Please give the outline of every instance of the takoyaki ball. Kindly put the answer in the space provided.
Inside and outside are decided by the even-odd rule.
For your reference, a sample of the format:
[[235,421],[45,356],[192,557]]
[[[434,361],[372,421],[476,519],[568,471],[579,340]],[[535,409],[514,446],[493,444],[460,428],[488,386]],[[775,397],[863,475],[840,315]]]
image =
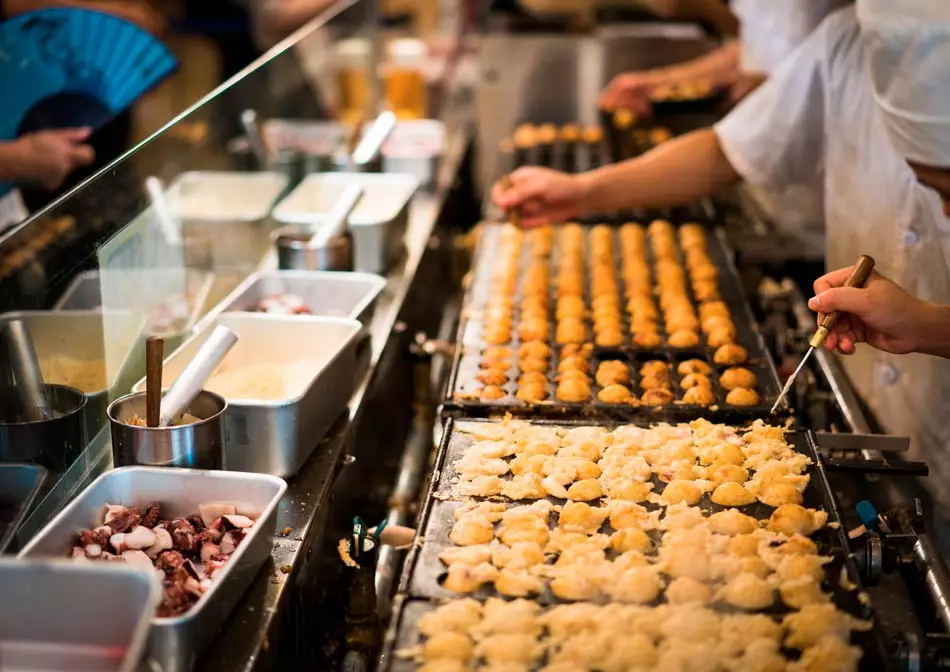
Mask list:
[[521,302],[520,305],[522,312],[529,311],[542,311],[547,314],[549,307],[549,301],[546,294],[539,295],[525,297]]
[[735,388],[728,393],[726,397],[726,403],[737,406],[752,406],[759,403],[759,396],[755,390],[744,388]]
[[498,386],[504,385],[507,381],[507,377],[505,373],[501,371],[493,369],[486,369],[481,371],[477,374],[476,379],[484,385],[491,386],[493,385]]
[[720,315],[712,315],[702,320],[701,324],[702,330],[706,334],[710,333],[719,327],[725,327],[734,328],[734,324],[731,319],[731,318]]
[[519,386],[526,386],[535,383],[545,384],[547,380],[545,373],[537,371],[530,371],[526,372],[522,372],[517,381]]
[[707,264],[695,265],[690,270],[690,275],[693,282],[702,280],[707,281],[715,281],[718,277],[718,270],[714,264],[710,263],[705,263]]
[[518,367],[522,373],[533,372],[537,372],[543,374],[547,372],[550,368],[549,359],[547,358],[542,359],[529,357],[519,360]]
[[684,290],[676,290],[674,291],[668,291],[660,294],[659,299],[659,303],[661,308],[667,316],[685,314],[693,315],[692,305]]
[[491,346],[482,351],[481,356],[482,362],[503,361],[512,359],[513,355],[511,348],[503,346]]
[[581,137],[581,130],[579,126],[575,124],[566,124],[560,128],[560,136],[563,141],[567,143],[574,143],[579,141]]
[[557,292],[557,296],[560,298],[571,295],[582,295],[584,291],[584,279],[580,274],[574,273],[562,273],[558,278],[556,282]]
[[697,359],[691,359],[680,362],[677,368],[677,371],[679,375],[684,377],[693,374],[697,374],[707,376],[711,373],[711,368],[707,362]]
[[654,256],[658,259],[671,260],[676,258],[676,244],[674,239],[653,239],[652,246]]
[[734,343],[736,337],[736,333],[734,328],[723,326],[716,328],[707,335],[707,343],[709,347],[716,348],[728,344]]
[[641,296],[632,297],[627,303],[627,310],[633,317],[648,317],[653,319],[657,319],[659,314],[656,306],[653,300],[648,296]]
[[714,362],[719,365],[738,365],[746,362],[748,358],[748,352],[741,346],[733,344],[727,344],[718,348],[714,355]]
[[[683,309],[668,313],[665,322],[666,329],[671,335],[676,332],[687,331],[695,333],[699,328],[699,323],[697,319],[690,310],[689,312]],[[688,346],[675,346],[678,347],[690,347]]]
[[486,343],[494,345],[507,343],[511,341],[511,332],[510,328],[496,327],[488,327],[483,331],[482,338]]
[[578,354],[574,354],[562,358],[557,367],[558,373],[563,373],[570,370],[582,371],[585,374],[589,373],[590,369],[588,360],[585,356]]
[[481,400],[486,401],[498,400],[507,396],[507,392],[499,386],[486,386],[480,391],[479,396]]
[[557,128],[555,125],[548,123],[549,124],[544,124],[538,127],[536,137],[538,142],[544,144],[552,144],[557,138],[558,133]]
[[587,401],[591,395],[591,390],[588,383],[578,380],[567,380],[560,383],[556,390],[556,395],[559,400],[571,403],[582,403]]
[[556,339],[557,343],[562,345],[572,343],[583,343],[586,339],[587,331],[582,321],[577,318],[567,318],[558,322],[556,333]]
[[595,298],[607,295],[619,295],[619,287],[617,281],[612,278],[601,278],[599,279],[593,279],[591,283],[591,296]]
[[704,228],[699,224],[693,223],[682,224],[678,231],[678,236],[681,244],[690,241],[700,241],[705,242],[707,237]]
[[619,324],[620,313],[619,306],[615,303],[603,303],[592,310],[592,317],[595,323],[605,320],[612,322],[616,320]]
[[655,331],[644,330],[635,332],[632,337],[632,340],[635,346],[643,348],[654,348],[659,347],[662,343],[662,339],[659,333]]
[[591,311],[595,316],[600,311],[609,309],[619,312],[620,308],[620,304],[619,295],[616,293],[608,293],[593,297],[591,301]]
[[585,142],[592,144],[600,143],[603,139],[603,130],[598,126],[589,126],[584,128],[582,135]]
[[693,292],[698,302],[712,301],[721,298],[717,281],[697,281],[693,283]]
[[530,317],[520,321],[518,327],[519,338],[523,341],[532,341],[547,339],[551,330],[549,324],[545,319],[537,317]]
[[630,328],[631,333],[650,332],[654,332],[659,331],[659,327],[657,323],[656,319],[649,317],[635,316],[631,319]]
[[557,320],[562,320],[571,317],[579,318],[584,316],[586,309],[585,302],[581,296],[572,295],[563,297],[558,299],[555,313]]
[[722,301],[710,301],[702,303],[699,307],[699,312],[701,320],[705,320],[713,316],[720,316],[728,318],[731,318],[731,314],[727,305]]
[[598,332],[595,337],[595,342],[598,346],[611,348],[620,347],[623,343],[623,335],[619,325],[615,328],[604,329]]
[[663,375],[669,376],[669,369],[667,363],[661,360],[650,360],[643,363],[639,370],[640,376]]
[[520,386],[515,396],[520,400],[527,403],[537,403],[543,401],[547,398],[547,388],[546,383],[529,383],[526,385]]
[[648,266],[643,262],[634,262],[625,265],[622,274],[628,289],[632,287],[649,286],[651,279],[651,275]]
[[740,367],[730,367],[723,372],[719,380],[723,388],[730,391],[739,388],[745,388],[754,389],[757,382],[756,374],[748,369]]
[[651,222],[647,229],[647,235],[652,238],[661,235],[665,235],[672,236],[675,232],[674,226],[668,221],[662,219],[658,219]]
[[516,146],[535,145],[537,132],[535,126],[531,124],[520,124],[513,132],[512,138]]
[[574,380],[589,383],[589,375],[583,371],[576,369],[568,369],[557,374],[556,379],[560,384],[567,381]]
[[551,348],[544,342],[539,339],[534,341],[524,342],[519,346],[518,353],[519,359],[529,358],[546,359],[550,357],[551,353]]
[[690,389],[694,387],[711,387],[712,385],[711,379],[706,375],[699,373],[689,373],[681,377],[680,388],[684,390]]
[[537,307],[533,307],[522,311],[520,317],[519,322],[524,323],[530,320],[539,320],[548,323],[548,311]]
[[659,126],[650,129],[648,133],[650,142],[653,146],[657,146],[669,140],[672,136],[671,131],[665,127]]
[[595,332],[610,331],[620,331],[621,325],[620,316],[617,314],[610,314],[608,313],[595,320],[593,325]]
[[597,369],[595,379],[598,385],[605,387],[614,384],[628,385],[631,380],[629,368],[625,362],[617,360],[608,360],[600,363]]
[[671,382],[668,375],[659,374],[640,377],[640,388],[645,390],[661,388],[668,389],[671,387]]
[[699,342],[699,335],[694,331],[686,329],[679,329],[669,334],[668,338],[668,342],[671,347],[680,348],[688,348],[696,346]]
[[707,406],[716,403],[716,397],[711,387],[705,386],[695,386],[686,390],[683,396],[682,401],[687,404]]
[[591,344],[587,343],[583,343],[581,344],[570,344],[564,345],[561,349],[561,358],[563,359],[575,355],[580,355],[586,358],[590,356],[593,348]]
[[653,388],[645,391],[640,398],[641,403],[645,405],[654,406],[668,405],[674,401],[674,395],[670,390],[663,388]]
[[630,390],[625,386],[618,384],[613,384],[605,387],[597,393],[597,399],[602,402],[610,404],[615,404],[630,403],[633,398]]

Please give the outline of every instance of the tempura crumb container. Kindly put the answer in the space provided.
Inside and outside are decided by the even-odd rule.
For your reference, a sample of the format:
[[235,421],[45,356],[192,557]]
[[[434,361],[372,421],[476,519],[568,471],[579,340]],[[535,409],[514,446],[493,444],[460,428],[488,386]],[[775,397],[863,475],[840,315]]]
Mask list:
[[358,183],[365,192],[349,218],[349,227],[353,240],[354,271],[383,274],[391,268],[402,255],[411,201],[419,185],[418,179],[412,175],[356,173],[309,174],[273,211],[274,219],[282,224],[293,225],[316,225],[322,222],[350,184]]
[[[177,378],[216,325],[225,325],[238,336],[238,340],[221,365],[221,371],[264,364],[274,368],[292,367],[295,377],[292,391],[279,399],[256,396],[238,397],[222,394],[228,403],[225,419],[225,469],[289,477],[296,473],[347,406],[356,386],[356,351],[361,324],[353,319],[298,316],[281,316],[253,313],[227,313],[217,316],[203,331],[186,342],[163,363],[163,379],[168,386]],[[144,391],[145,379],[136,384],[135,391]],[[207,386],[214,392],[213,379]]]
[[[160,502],[164,519],[196,514],[200,504],[217,501],[234,503],[257,521],[206,593],[190,610],[179,616],[167,618],[152,618],[147,653],[151,668],[169,672],[184,672],[193,668],[200,655],[216,634],[270,554],[276,532],[278,504],[286,489],[284,481],[273,476],[216,471],[143,467],[126,467],[112,470],[101,475],[78,496],[25,547],[18,557],[24,559],[69,557],[78,530],[92,528],[102,523],[106,503],[142,507],[152,502]],[[105,635],[100,618],[108,618],[106,611],[92,610],[74,593],[66,590],[62,599],[87,613],[97,615],[92,621],[100,637]],[[116,568],[110,564],[103,567],[107,574]]]

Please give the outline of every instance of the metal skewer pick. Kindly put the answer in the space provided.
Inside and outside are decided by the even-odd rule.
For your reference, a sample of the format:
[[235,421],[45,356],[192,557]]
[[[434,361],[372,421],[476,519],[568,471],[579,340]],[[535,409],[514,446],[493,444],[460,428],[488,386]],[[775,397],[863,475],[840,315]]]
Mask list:
[[[787,381],[770,412],[775,413],[782,401],[788,393],[798,375],[813,352],[823,344],[841,316],[838,310],[823,316],[815,333],[809,342],[809,348],[794,372]],[[866,255],[861,255],[855,264],[850,274],[843,285],[847,287],[863,287],[867,281],[875,265],[874,259]]]

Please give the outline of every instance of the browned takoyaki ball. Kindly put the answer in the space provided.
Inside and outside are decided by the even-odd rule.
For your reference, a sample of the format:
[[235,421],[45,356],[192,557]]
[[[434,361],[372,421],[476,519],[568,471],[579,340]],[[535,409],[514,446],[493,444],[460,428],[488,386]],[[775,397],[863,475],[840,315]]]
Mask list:
[[679,375],[684,377],[690,374],[699,374],[707,377],[711,372],[711,367],[704,361],[696,359],[691,359],[680,362],[677,368]]
[[656,306],[650,296],[636,296],[628,300],[627,305],[627,309],[628,313],[635,317],[645,317],[653,319],[657,319],[659,314]]
[[669,370],[668,365],[665,361],[659,360],[649,360],[642,364],[639,370],[640,376],[663,375],[669,375]]
[[670,390],[663,388],[653,388],[645,391],[640,398],[642,404],[652,406],[658,406],[670,404],[674,401],[674,395]]
[[720,298],[718,283],[715,281],[695,281],[693,284],[693,291],[697,301],[702,302],[715,300]]
[[556,330],[556,339],[557,343],[562,345],[572,343],[579,344],[585,342],[587,333],[586,329],[582,321],[577,318],[568,318],[559,321]]
[[557,367],[558,373],[563,373],[570,370],[575,370],[583,372],[585,374],[589,373],[590,369],[588,358],[580,354],[574,354],[562,358]]
[[578,273],[564,273],[559,275],[556,282],[557,296],[560,298],[571,295],[582,295],[584,291],[584,278]]
[[690,270],[690,276],[693,281],[715,281],[718,277],[718,270],[715,265],[710,262],[703,264],[695,264]]
[[545,373],[550,369],[550,360],[546,358],[542,359],[529,357],[519,360],[518,367],[522,373],[532,372]]
[[482,338],[487,344],[503,344],[511,342],[511,331],[510,327],[494,326],[489,326],[483,331]]
[[559,400],[571,403],[582,403],[587,401],[591,395],[591,390],[589,384],[579,380],[574,379],[560,382],[556,391],[556,395]]
[[634,333],[632,338],[634,345],[643,348],[655,348],[660,346],[663,340],[657,331],[651,331],[645,330]]
[[551,348],[544,342],[539,340],[537,341],[524,342],[519,346],[518,353],[519,359],[529,358],[546,359],[551,356]]
[[730,391],[737,388],[745,388],[754,389],[757,382],[756,374],[748,369],[740,367],[730,367],[723,372],[719,380],[723,388]]
[[507,377],[505,373],[501,371],[493,369],[486,369],[481,371],[477,374],[476,379],[484,385],[490,386],[492,385],[499,386],[504,385],[507,381]]
[[711,387],[705,386],[695,386],[686,390],[683,396],[682,401],[687,404],[701,405],[706,406],[716,403],[716,397]]
[[549,124],[544,124],[538,127],[536,136],[539,143],[546,144],[551,144],[557,139],[558,131],[556,126],[548,123]]
[[615,404],[630,403],[633,399],[631,392],[627,387],[619,384],[613,384],[604,387],[597,393],[597,399],[602,402],[610,404]]
[[537,371],[529,371],[527,372],[523,372],[519,377],[517,382],[519,386],[526,386],[533,383],[542,384],[546,384],[547,380],[545,373]]
[[499,386],[486,386],[480,391],[479,396],[481,400],[486,401],[498,400],[507,396],[507,392]]
[[733,344],[727,344],[718,348],[714,354],[714,362],[719,365],[738,365],[746,362],[748,358],[748,352],[741,346]]
[[523,341],[533,341],[547,339],[550,332],[550,325],[546,319],[539,317],[528,317],[521,320],[518,325],[518,330],[519,338]]
[[555,315],[557,320],[562,320],[568,318],[579,318],[583,317],[586,311],[585,302],[581,296],[573,295],[563,297],[558,300]]
[[707,334],[719,327],[725,327],[734,329],[734,324],[731,319],[731,318],[720,315],[712,315],[702,320],[701,326],[703,332]]
[[521,302],[520,307],[523,312],[527,311],[538,312],[546,314],[548,313],[550,301],[546,295],[526,296]]
[[618,324],[616,327],[606,328],[598,331],[595,337],[595,342],[598,346],[612,348],[620,347],[623,343],[624,339],[623,334]]
[[579,126],[575,124],[566,124],[560,128],[560,136],[563,141],[567,143],[574,143],[579,141],[581,137],[581,130]]
[[490,346],[480,353],[482,362],[503,361],[512,359],[513,355],[511,348],[503,346]]
[[631,377],[628,365],[625,362],[617,360],[608,360],[600,363],[597,369],[595,379],[598,385],[605,387],[614,384],[630,385]]
[[734,343],[736,336],[735,329],[727,326],[720,326],[712,330],[707,336],[707,343],[709,347],[716,348],[727,344]]
[[711,387],[712,385],[711,379],[706,375],[698,373],[689,373],[681,378],[680,387],[684,390],[699,386]]
[[755,390],[744,388],[737,388],[732,390],[727,394],[726,403],[737,406],[752,406],[759,403],[759,396]]
[[715,316],[720,316],[730,318],[731,314],[727,305],[722,301],[708,301],[700,305],[699,308],[700,319],[704,321],[710,317]]
[[520,386],[515,396],[520,400],[527,403],[537,403],[543,401],[547,398],[547,388],[546,383],[527,383],[529,384]]
[[591,144],[595,144],[601,142],[603,138],[603,130],[598,126],[589,126],[584,129],[582,134],[584,141]]
[[575,380],[587,383],[589,384],[589,375],[582,371],[575,369],[568,369],[557,374],[556,379],[559,384],[570,380]]
[[661,375],[650,375],[641,377],[639,385],[641,389],[646,390],[660,388],[668,389],[671,388],[671,382],[669,376],[660,374]]
[[668,342],[671,347],[680,348],[686,348],[695,347],[699,342],[699,337],[696,332],[688,329],[680,329],[671,333],[668,337]]

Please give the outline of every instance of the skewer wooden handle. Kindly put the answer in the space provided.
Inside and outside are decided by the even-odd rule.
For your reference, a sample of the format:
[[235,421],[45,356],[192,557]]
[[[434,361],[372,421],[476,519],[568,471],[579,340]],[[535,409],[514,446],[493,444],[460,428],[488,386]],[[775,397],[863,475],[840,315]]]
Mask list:
[[[517,208],[506,211],[506,215],[509,221],[516,226],[520,226],[520,213]],[[514,186],[512,181],[509,175],[506,175],[501,178],[501,184],[505,191],[511,190]]]
[[162,369],[164,354],[164,343],[161,337],[149,337],[146,342],[146,423],[148,427],[157,427],[159,423],[160,411],[162,396]]
[[[854,265],[851,273],[848,277],[844,284],[845,287],[863,287],[867,281],[874,267],[875,263],[874,259],[866,255],[861,255]],[[834,328],[841,315],[840,311],[834,311],[823,316],[819,323],[819,328],[823,329],[829,332]]]

